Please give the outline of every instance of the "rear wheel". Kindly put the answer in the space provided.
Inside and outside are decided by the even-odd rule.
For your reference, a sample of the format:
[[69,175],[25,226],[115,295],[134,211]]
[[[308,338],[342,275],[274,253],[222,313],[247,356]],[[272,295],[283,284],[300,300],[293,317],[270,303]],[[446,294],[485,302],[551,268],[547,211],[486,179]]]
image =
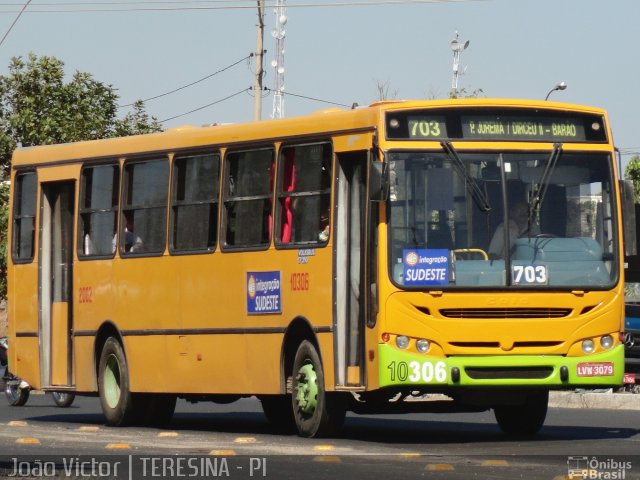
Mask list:
[[300,435],[306,437],[324,436],[333,433],[341,426],[344,421],[346,411],[342,398],[335,394],[325,392],[324,385],[324,376],[321,362],[316,349],[311,342],[305,340],[300,345],[297,351],[293,366],[293,382],[292,397],[293,415],[297,429]]
[[51,392],[52,397],[55,403],[58,407],[65,408],[69,407],[73,402],[75,398],[75,394],[71,392]]
[[115,426],[131,425],[139,412],[136,408],[136,399],[130,390],[130,382],[127,364],[123,349],[119,341],[113,337],[109,337],[103,347],[99,363],[98,388],[102,409],[108,425]]
[[17,379],[6,380],[5,389],[5,394],[7,398],[9,405],[14,406],[21,406],[25,405],[29,398],[30,392],[30,388],[21,388],[21,381]]
[[505,434],[528,436],[536,434],[541,428],[544,423],[547,411],[549,392],[545,391],[542,392],[535,392],[528,395],[524,404],[516,405],[500,406],[494,407],[494,414],[499,426]]

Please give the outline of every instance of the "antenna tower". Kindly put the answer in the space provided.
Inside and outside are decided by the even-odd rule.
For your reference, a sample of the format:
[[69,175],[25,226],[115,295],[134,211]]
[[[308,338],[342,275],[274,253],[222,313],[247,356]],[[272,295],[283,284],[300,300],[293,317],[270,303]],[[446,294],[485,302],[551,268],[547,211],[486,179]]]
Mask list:
[[287,22],[286,11],[285,6],[286,0],[276,0],[275,14],[276,20],[276,26],[271,35],[276,39],[276,55],[271,64],[275,71],[273,104],[272,119],[284,118],[284,104],[283,93],[285,88],[284,83],[284,56],[285,52],[284,47],[284,39],[286,35],[284,27]]

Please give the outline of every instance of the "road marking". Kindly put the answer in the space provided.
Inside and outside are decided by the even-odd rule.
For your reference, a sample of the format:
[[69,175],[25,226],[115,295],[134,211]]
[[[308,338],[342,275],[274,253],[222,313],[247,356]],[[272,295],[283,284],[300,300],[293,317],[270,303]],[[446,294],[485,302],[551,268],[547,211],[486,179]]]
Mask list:
[[158,437],[177,437],[179,433],[175,432],[160,432],[159,434],[158,432]]
[[455,470],[453,465],[449,464],[427,464],[425,468],[426,470],[431,471],[451,471]]
[[29,437],[23,437],[25,438],[20,438],[16,439],[16,443],[21,444],[40,444],[40,442],[37,438]]
[[335,446],[331,445],[318,445],[314,447],[313,450],[318,451],[331,451],[335,450]]
[[315,462],[338,463],[341,463],[341,459],[339,457],[335,456],[317,456],[313,458],[314,463]]
[[98,431],[100,430],[99,427],[95,426],[82,426],[78,429],[79,431],[92,432]]
[[17,426],[21,427],[24,426],[28,426],[28,423],[25,421],[11,421],[7,424],[10,426]]
[[232,456],[236,454],[234,450],[213,450],[211,451],[210,451],[209,455],[216,456]]
[[414,452],[407,452],[399,454],[400,457],[409,459],[412,458],[420,458],[422,455],[420,453]]
[[508,462],[506,460],[496,459],[498,460],[492,459],[490,460],[484,460],[481,464],[481,466],[508,466]]
[[113,443],[109,444],[104,448],[109,449],[120,450],[125,449],[129,449],[131,448],[129,444],[123,443]]
[[256,438],[252,437],[239,437],[234,440],[234,443],[240,443],[245,444],[252,443],[256,443]]

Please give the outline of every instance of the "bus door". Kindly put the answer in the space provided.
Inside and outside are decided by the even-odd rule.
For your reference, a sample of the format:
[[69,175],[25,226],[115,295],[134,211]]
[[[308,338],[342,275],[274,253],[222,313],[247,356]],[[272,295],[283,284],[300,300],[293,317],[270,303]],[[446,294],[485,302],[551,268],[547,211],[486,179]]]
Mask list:
[[42,387],[63,386],[73,385],[72,368],[72,343],[71,339],[73,323],[72,301],[73,239],[75,182],[71,181],[51,182],[42,184],[39,266],[40,312],[39,332],[40,336],[41,380]]
[[336,386],[355,387],[364,385],[364,323],[368,294],[366,269],[368,208],[366,179],[369,153],[360,151],[338,154],[337,170],[336,207],[334,216],[336,236],[334,242],[335,318]]

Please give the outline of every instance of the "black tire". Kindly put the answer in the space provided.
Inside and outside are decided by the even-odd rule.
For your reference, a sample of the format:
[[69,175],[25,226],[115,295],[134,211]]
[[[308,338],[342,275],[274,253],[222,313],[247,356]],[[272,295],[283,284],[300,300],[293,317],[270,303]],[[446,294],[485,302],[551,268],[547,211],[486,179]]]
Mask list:
[[292,374],[293,378],[292,392],[291,396],[294,420],[299,434],[304,437],[311,437],[326,436],[332,434],[343,424],[346,411],[341,395],[325,393],[324,384],[324,376],[321,362],[316,349],[311,342],[305,340],[300,344],[295,357]]
[[128,368],[123,349],[119,341],[113,337],[109,337],[103,346],[99,361],[98,378],[98,388],[101,405],[107,424],[111,426],[124,426],[132,424],[139,416],[140,410],[136,406],[142,406],[140,400],[131,393]]
[[26,388],[20,388],[19,379],[16,383],[16,381],[9,380],[5,385],[5,394],[7,398],[9,405],[14,406],[21,406],[25,405],[29,398],[30,394],[30,389]]
[[517,436],[530,436],[534,435],[540,430],[544,423],[546,416],[548,405],[549,391],[535,392],[528,395],[524,404],[518,405],[498,406],[494,407],[494,412],[498,425],[505,434]]
[[272,426],[279,431],[285,433],[294,433],[296,430],[296,425],[291,406],[291,398],[287,395],[266,395],[260,397],[263,411],[267,419]]
[[171,421],[174,414],[177,398],[175,395],[163,394],[141,394],[135,398],[138,403],[137,407],[142,411],[141,423],[147,426],[151,426],[160,427],[168,425]]
[[56,405],[61,408],[68,408],[74,402],[75,398],[75,394],[72,392],[51,392],[51,395]]

